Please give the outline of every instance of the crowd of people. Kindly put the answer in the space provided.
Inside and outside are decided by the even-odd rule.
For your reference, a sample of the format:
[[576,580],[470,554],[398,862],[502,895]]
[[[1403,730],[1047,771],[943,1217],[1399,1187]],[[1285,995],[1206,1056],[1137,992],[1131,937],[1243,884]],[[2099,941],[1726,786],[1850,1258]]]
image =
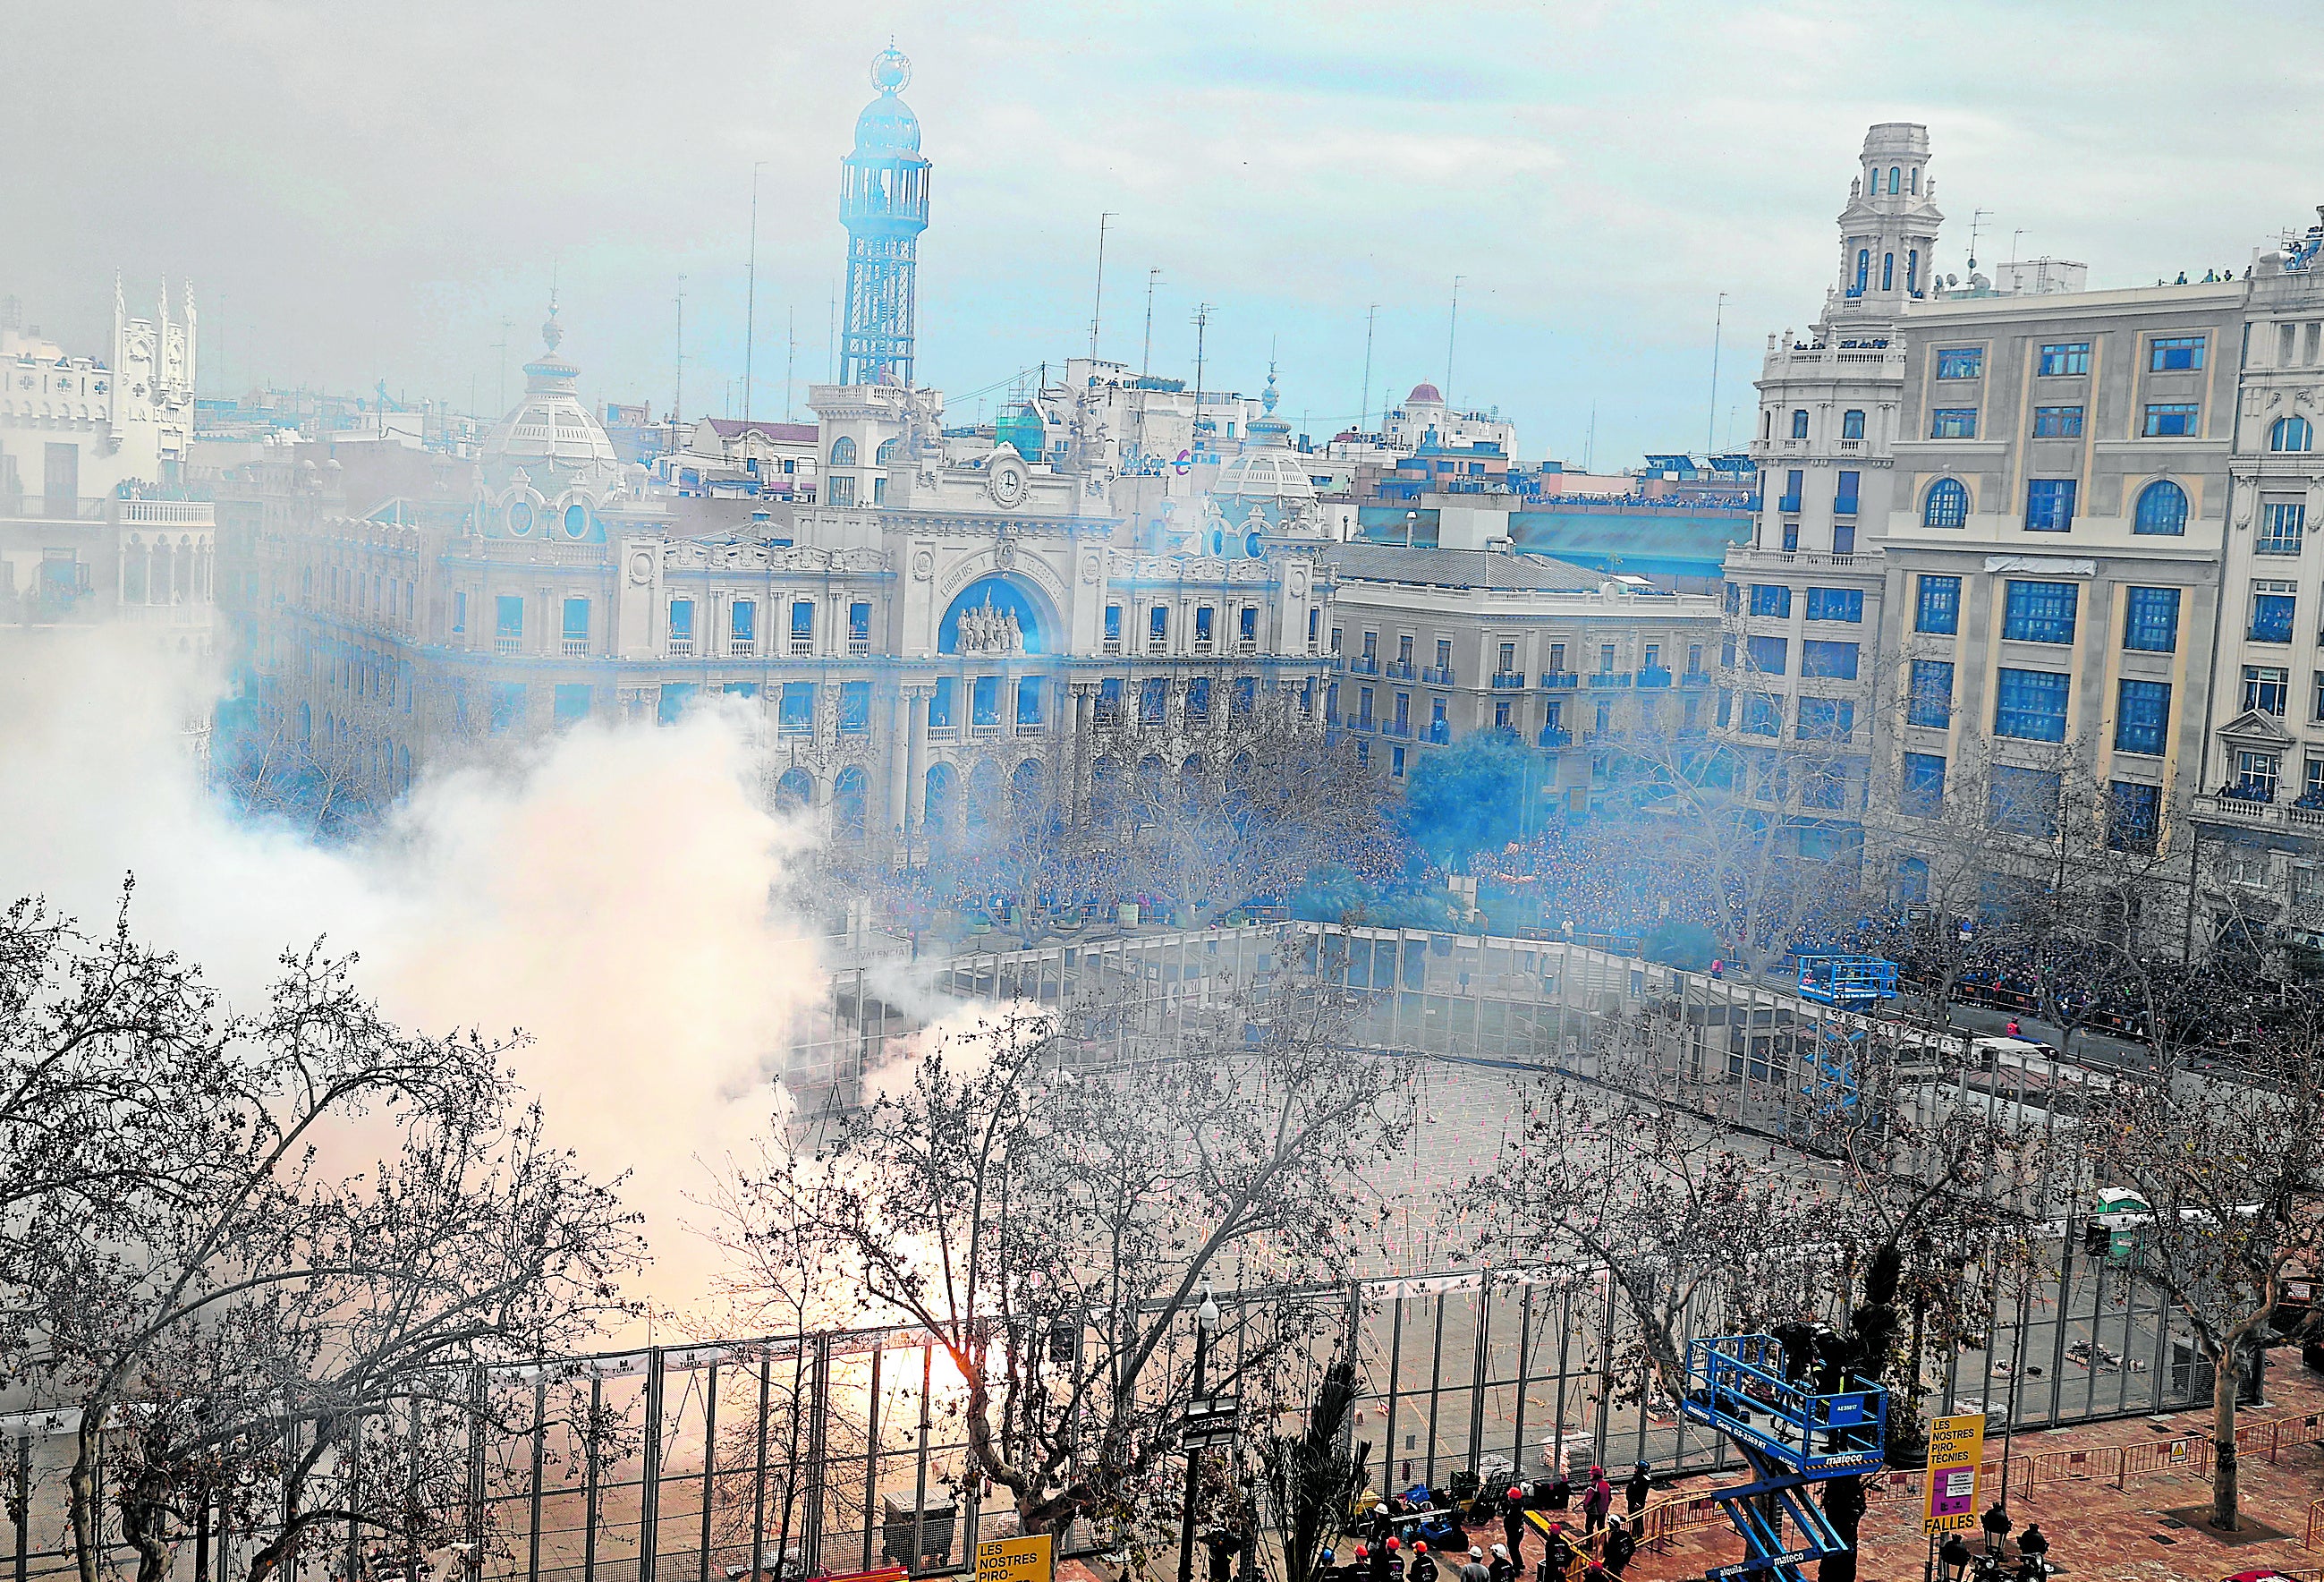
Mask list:
[[[1580,1481],[1559,1470],[1529,1485],[1512,1482],[1503,1493],[1489,1489],[1465,1503],[1446,1491],[1416,1486],[1399,1497],[1378,1502],[1350,1523],[1353,1557],[1342,1562],[1333,1549],[1323,1551],[1323,1582],[1525,1582],[1528,1540],[1538,1535],[1540,1554],[1532,1572],[1534,1582],[1606,1582],[1621,1577],[1646,1538],[1645,1516],[1652,1487],[1651,1467],[1641,1460],[1618,1488],[1602,1466],[1592,1466]],[[1503,1539],[1489,1545],[1471,1538],[1467,1528],[1498,1522]]]

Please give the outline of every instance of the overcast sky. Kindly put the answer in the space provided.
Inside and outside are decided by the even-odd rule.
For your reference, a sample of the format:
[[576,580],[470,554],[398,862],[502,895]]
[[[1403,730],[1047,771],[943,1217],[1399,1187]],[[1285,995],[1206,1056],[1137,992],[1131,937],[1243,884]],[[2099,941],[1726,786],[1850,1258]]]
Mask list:
[[[143,304],[164,275],[196,282],[207,389],[301,382],[495,405],[508,319],[507,389],[534,348],[554,272],[586,395],[670,405],[677,386],[675,298],[684,274],[687,412],[740,412],[752,163],[760,172],[755,416],[782,410],[788,323],[796,323],[798,401],[827,373],[827,307],[844,267],[835,188],[872,57],[892,33],[915,63],[908,89],[933,165],[933,224],[920,242],[920,374],[965,421],[1019,369],[1087,350],[1099,213],[1111,210],[1101,348],[1138,362],[1151,267],[1155,371],[1191,375],[1195,303],[1213,304],[1205,384],[1256,390],[1275,347],[1286,415],[1320,436],[1447,366],[1448,298],[1463,277],[1450,393],[1516,419],[1524,456],[1581,458],[1594,404],[1600,466],[1706,441],[1715,299],[1727,291],[1718,439],[1744,434],[1765,335],[1811,319],[1837,260],[1834,225],[1868,123],[1925,121],[1945,230],[1937,267],[1960,272],[1973,208],[1990,209],[1979,254],[2086,260],[2096,287],[2230,264],[2324,201],[2316,111],[2324,67],[2317,5],[2078,3],[1437,5],[1104,4],[604,0],[9,0],[10,88],[0,96],[0,291],[72,350],[104,354],[116,268]],[[1366,308],[1379,304],[1371,393],[1362,392]]]

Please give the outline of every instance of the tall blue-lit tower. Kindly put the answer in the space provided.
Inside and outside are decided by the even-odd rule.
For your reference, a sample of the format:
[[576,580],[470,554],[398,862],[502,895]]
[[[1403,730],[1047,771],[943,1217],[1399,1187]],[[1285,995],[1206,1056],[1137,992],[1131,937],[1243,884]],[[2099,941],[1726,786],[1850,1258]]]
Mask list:
[[881,95],[858,116],[853,151],[843,161],[842,218],[849,233],[846,317],[840,372],[841,383],[913,384],[916,239],[928,226],[928,161],[920,154],[920,126],[914,114],[897,95],[910,79],[910,62],[892,43],[873,62],[870,77]]

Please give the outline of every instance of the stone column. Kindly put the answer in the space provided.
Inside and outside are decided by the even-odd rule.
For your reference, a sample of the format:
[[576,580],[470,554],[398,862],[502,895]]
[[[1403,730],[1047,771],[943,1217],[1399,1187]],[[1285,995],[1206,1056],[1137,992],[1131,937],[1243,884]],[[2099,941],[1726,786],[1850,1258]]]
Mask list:
[[932,689],[910,686],[904,690],[904,703],[908,717],[907,751],[903,755],[902,819],[899,828],[899,860],[908,864],[914,836],[923,824],[927,751],[927,708]]
[[1072,704],[1071,739],[1060,758],[1066,772],[1067,782],[1059,787],[1060,799],[1071,820],[1077,821],[1088,814],[1091,762],[1092,715],[1097,687],[1094,683],[1076,682],[1071,685]]

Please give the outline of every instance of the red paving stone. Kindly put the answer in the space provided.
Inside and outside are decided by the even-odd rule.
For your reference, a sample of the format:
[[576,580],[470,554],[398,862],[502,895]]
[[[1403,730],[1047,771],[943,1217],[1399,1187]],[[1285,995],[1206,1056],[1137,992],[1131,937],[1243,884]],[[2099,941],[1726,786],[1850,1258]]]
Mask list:
[[[2324,1568],[2324,1554],[2301,1547],[2311,1505],[2324,1497],[2324,1446],[2311,1444],[2280,1450],[2276,1462],[2247,1448],[2239,1458],[2242,1512],[2289,1534],[2282,1539],[2232,1546],[2196,1526],[2166,1526],[2165,1511],[2209,1502],[2210,1483],[2193,1467],[2129,1476],[2119,1491],[2107,1479],[2071,1476],[2070,1452],[2207,1438],[2209,1412],[2176,1413],[2164,1432],[2140,1418],[2016,1436],[2012,1448],[2012,1516],[2020,1526],[2037,1521],[2052,1541],[2050,1558],[2066,1577],[2116,1582],[2213,1582],[2246,1569],[2272,1566],[2294,1576]],[[1867,1582],[1919,1582],[1926,1553],[1916,1489],[1884,1488],[1877,1492],[1863,1526],[1861,1577]],[[1677,1536],[1665,1554],[1641,1554],[1628,1568],[1627,1582],[1667,1582],[1701,1577],[1708,1568],[1741,1559],[1740,1539],[1721,1523]],[[2293,1354],[2278,1351],[2269,1381],[2269,1406],[2246,1411],[2245,1423],[2324,1411],[2324,1379],[2288,1365]],[[1686,1497],[1719,1485],[1706,1477],[1674,1484],[1670,1492]],[[2024,1462],[2036,1457],[2036,1485],[2028,1494]],[[1989,1439],[1987,1456],[1998,1459],[1999,1444]]]

